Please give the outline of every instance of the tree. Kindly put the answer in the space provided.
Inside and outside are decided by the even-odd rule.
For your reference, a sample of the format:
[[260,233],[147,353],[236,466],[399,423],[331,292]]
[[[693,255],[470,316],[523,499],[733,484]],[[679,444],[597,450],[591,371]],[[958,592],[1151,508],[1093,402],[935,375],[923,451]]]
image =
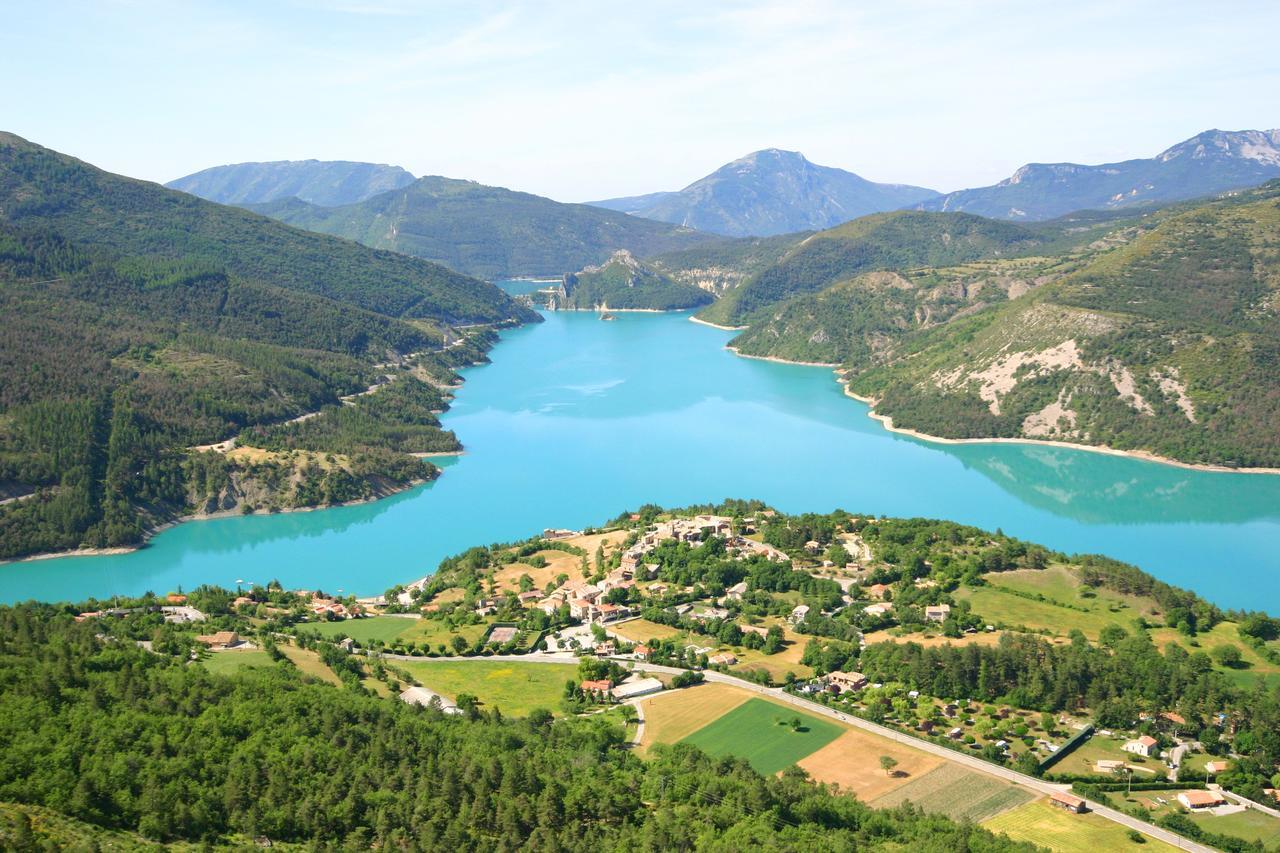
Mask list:
[[881,768],[887,775],[891,776],[898,763],[896,759],[891,756],[883,755],[879,759],[879,764]]
[[1213,657],[1223,666],[1229,668],[1237,668],[1241,666],[1243,662],[1243,657],[1241,651],[1237,646],[1230,644],[1227,644],[1216,647],[1213,651]]

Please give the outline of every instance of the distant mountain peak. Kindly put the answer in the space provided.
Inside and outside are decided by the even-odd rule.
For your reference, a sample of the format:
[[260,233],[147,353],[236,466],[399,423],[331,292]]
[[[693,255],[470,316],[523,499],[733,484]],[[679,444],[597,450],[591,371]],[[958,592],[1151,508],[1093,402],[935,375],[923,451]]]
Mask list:
[[415,178],[410,172],[398,166],[350,161],[325,161],[309,159],[241,163],[214,167],[169,182],[166,186],[224,204],[264,204],[294,197],[309,203],[324,206],[336,206],[359,202],[383,192],[402,188],[414,182]]
[[919,203],[920,210],[961,211],[989,217],[1030,221],[1048,219],[1085,209],[1112,209],[1180,201],[1255,186],[1280,176],[1280,130],[1227,131],[1211,129],[1178,143],[1151,158],[1096,165],[1069,163],[1029,163],[1016,170],[1011,176],[991,186],[957,191]]
[[778,148],[756,150],[728,163],[677,192],[668,192],[600,201],[591,204],[644,217],[731,236],[766,236],[831,227],[865,214],[904,208],[938,194],[932,190],[907,185],[873,183],[851,172],[812,163],[802,153]]

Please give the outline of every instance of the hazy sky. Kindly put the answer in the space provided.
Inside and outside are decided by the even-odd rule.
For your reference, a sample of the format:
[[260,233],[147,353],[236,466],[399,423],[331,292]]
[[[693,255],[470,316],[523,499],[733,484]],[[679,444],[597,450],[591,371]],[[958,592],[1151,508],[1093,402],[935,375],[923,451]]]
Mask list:
[[255,160],[320,158],[394,162],[416,173],[468,178],[575,201],[681,187],[735,157],[766,146],[798,150],[817,163],[849,169],[874,180],[913,183],[946,190],[995,182],[1027,161],[1102,162],[1152,154],[1203,129],[1280,127],[1280,2],[1139,0],[1035,2],[674,1],[501,3],[388,0],[241,2],[3,0],[0,22],[0,127],[117,172],[162,181],[217,164]]

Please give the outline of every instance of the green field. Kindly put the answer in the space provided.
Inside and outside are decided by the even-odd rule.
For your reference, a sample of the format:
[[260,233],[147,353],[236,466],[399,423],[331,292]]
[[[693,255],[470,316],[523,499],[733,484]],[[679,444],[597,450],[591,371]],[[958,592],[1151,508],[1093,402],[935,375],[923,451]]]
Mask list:
[[979,822],[1032,800],[1034,796],[1031,792],[982,773],[969,771],[949,761],[937,768],[874,800],[870,804],[878,808],[896,806],[909,801],[928,813],[941,814],[956,820]]
[[1175,850],[1172,846],[1151,838],[1140,844],[1130,840],[1127,828],[1093,814],[1076,815],[1051,806],[1042,800],[1025,804],[983,821],[981,826],[995,833],[1004,834],[1017,841],[1026,841],[1059,853],[1094,853],[1098,851],[1147,850],[1157,853]]
[[[1142,611],[1109,591],[1099,591],[1096,598],[1080,598],[1074,580],[1065,569],[1050,569],[1038,572],[1025,571],[986,575],[987,586],[972,589],[962,588],[955,594],[970,601],[974,612],[993,624],[1001,623],[1011,626],[1022,626],[1034,630],[1044,629],[1063,637],[1076,627],[1091,639],[1096,640],[1101,630],[1112,623],[1127,627]],[[1045,600],[1028,599],[1019,593],[1044,595]]]
[[367,643],[375,640],[390,643],[416,625],[419,620],[394,616],[375,616],[366,618],[341,620],[343,621],[309,623],[298,626],[301,631],[314,632],[329,639],[343,634],[360,643]]
[[[747,759],[758,772],[772,774],[792,765],[832,741],[845,731],[840,726],[804,712],[761,699],[753,698],[723,716],[680,741],[692,744],[715,756],[732,755]],[[793,730],[789,722],[798,717],[802,724],[800,730]]]
[[484,708],[499,708],[506,716],[525,716],[534,708],[557,709],[563,694],[565,681],[577,681],[577,666],[570,664],[555,664],[477,660],[455,661],[396,661],[396,667],[405,669],[427,688],[453,699],[460,693],[468,693],[478,697]]
[[276,664],[264,650],[232,650],[212,653],[208,658],[202,661],[202,665],[211,672],[222,674],[229,674],[246,668],[271,666]]
[[1268,849],[1274,849],[1280,842],[1280,820],[1255,810],[1251,809],[1246,811],[1222,816],[1215,816],[1211,814],[1192,814],[1189,818],[1206,831],[1235,837],[1250,841],[1259,841]]

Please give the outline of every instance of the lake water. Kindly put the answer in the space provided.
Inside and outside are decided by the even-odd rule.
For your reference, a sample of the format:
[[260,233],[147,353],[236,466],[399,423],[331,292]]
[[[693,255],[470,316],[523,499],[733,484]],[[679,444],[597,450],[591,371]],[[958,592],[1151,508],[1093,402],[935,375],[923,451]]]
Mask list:
[[544,324],[509,330],[491,354],[494,363],[465,370],[466,383],[443,421],[464,442],[466,455],[442,462],[446,471],[438,481],[382,501],[330,510],[185,523],[162,533],[136,554],[63,558],[0,566],[0,601],[77,599],[243,581],[369,594],[431,572],[443,557],[475,544],[519,539],[551,527],[595,525],[646,502],[675,506],[733,497],[760,498],[785,511],[845,509],[865,513],[950,518],[1019,536],[1068,552],[1105,553],[1137,564],[1163,580],[1194,589],[1222,606],[1280,610],[1280,476],[1201,472],[1095,453],[1034,445],[939,445],[889,433],[867,416],[867,407],[844,396],[829,370],[738,358],[722,348],[732,334],[689,322],[685,315],[619,314],[616,322],[602,322],[590,313],[551,313]]

